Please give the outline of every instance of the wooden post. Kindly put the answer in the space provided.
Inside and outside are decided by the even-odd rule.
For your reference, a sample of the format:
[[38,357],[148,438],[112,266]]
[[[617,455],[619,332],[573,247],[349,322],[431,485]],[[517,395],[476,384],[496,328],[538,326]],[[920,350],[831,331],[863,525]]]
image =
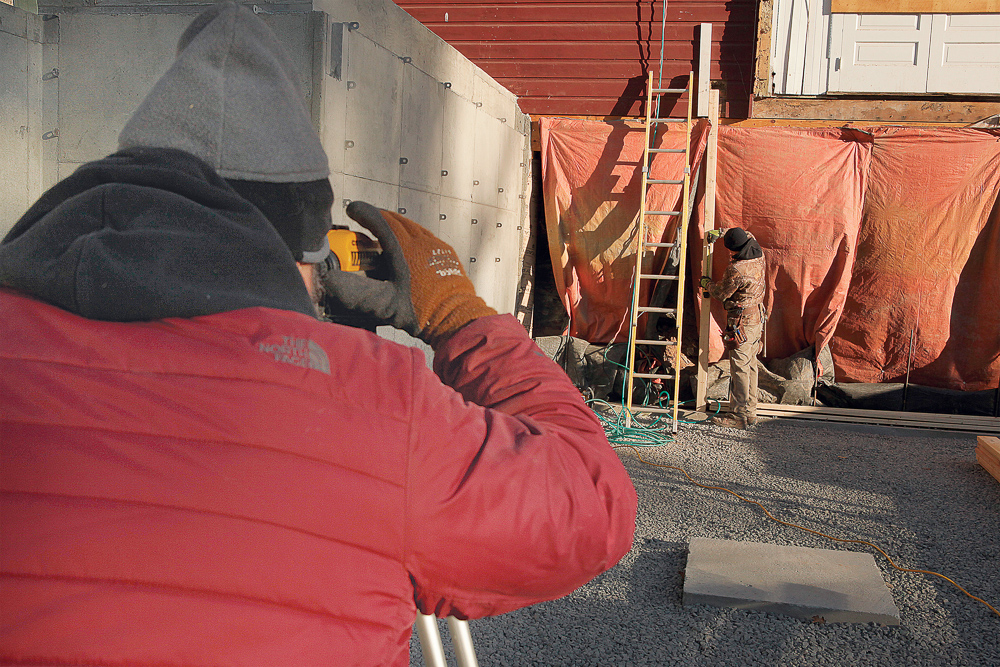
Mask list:
[[774,0],[760,0],[758,7],[756,44],[755,71],[753,93],[754,98],[765,98],[771,95],[771,49]]
[[707,118],[710,114],[710,95],[712,31],[712,23],[700,23],[700,38],[698,64],[697,116]]
[[[709,93],[709,114],[710,128],[705,159],[706,188],[705,195],[705,232],[715,229],[715,211],[719,113],[719,91],[713,88]],[[699,349],[696,385],[696,410],[707,410],[707,375],[709,360],[709,339],[711,320],[710,300],[702,299],[699,327]],[[712,244],[707,243],[703,237],[703,250],[702,275],[710,275],[713,256]],[[698,294],[702,293],[699,285],[697,285]]]

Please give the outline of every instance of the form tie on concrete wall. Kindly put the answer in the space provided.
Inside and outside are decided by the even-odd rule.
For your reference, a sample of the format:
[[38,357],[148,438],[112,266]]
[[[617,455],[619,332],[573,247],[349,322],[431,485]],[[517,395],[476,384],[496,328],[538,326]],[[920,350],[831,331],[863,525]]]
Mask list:
[[351,31],[358,30],[361,25],[357,22],[335,22],[330,24],[330,61],[328,75],[342,81],[347,70],[348,60],[348,35]]

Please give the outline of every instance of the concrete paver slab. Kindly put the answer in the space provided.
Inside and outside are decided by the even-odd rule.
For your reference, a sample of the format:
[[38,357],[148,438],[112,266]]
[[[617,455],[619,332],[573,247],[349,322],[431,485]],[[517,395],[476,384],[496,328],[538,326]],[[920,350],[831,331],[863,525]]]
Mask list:
[[885,625],[900,625],[899,612],[871,554],[697,537],[691,539],[684,584],[683,604],[703,604],[765,611],[807,619],[821,617],[827,622],[873,622]]

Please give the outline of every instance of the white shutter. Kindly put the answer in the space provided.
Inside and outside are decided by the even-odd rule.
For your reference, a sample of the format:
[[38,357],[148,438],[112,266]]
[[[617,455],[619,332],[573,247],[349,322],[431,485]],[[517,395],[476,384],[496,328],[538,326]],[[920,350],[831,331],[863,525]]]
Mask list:
[[1000,14],[978,15],[958,15],[936,14],[933,18],[927,78],[927,92],[940,93],[1000,93]]
[[825,10],[825,0],[780,0],[773,14],[772,39],[772,92],[776,94],[815,95],[827,92],[827,73],[826,48],[830,16]]

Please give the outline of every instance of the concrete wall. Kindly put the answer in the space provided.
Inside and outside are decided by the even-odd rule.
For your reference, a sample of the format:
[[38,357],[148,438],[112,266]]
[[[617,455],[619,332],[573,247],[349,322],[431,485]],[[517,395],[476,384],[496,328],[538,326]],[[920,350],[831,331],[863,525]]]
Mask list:
[[522,260],[530,245],[527,199],[530,189],[530,121],[518,108],[516,98],[477,67],[391,2],[372,2],[365,0],[317,0],[315,7],[328,15],[327,43],[342,46],[324,50],[323,105],[321,133],[331,161],[335,191],[342,194],[342,205],[358,198],[400,212],[419,222],[455,247],[480,295],[501,312],[513,312],[523,319],[530,310],[530,295]]
[[[530,122],[518,109],[516,98],[443,41],[387,0],[316,0],[315,7],[293,2],[256,5],[259,15],[274,29],[298,66],[302,86],[330,160],[332,184],[338,199],[334,222],[349,224],[342,210],[350,200],[363,200],[383,208],[402,212],[455,246],[481,296],[501,312],[528,313],[528,284],[521,286],[522,262],[530,241],[527,202],[530,183]],[[9,227],[42,190],[80,165],[115,151],[118,132],[155,81],[172,63],[177,38],[203,4],[116,4],[117,0],[58,0],[41,8],[58,16],[47,21],[3,5],[3,16],[50,29],[43,35],[3,34],[2,149],[16,157],[11,173],[33,173],[40,186],[19,188],[17,196],[4,193],[0,203],[3,224]],[[38,116],[46,104],[53,104],[52,126],[59,136],[42,141]],[[43,179],[25,165],[44,148],[50,164]],[[39,75],[50,63],[40,61],[44,52],[58,69],[57,90]]]
[[0,185],[0,237],[6,234],[20,216],[56,179],[56,172],[58,76],[57,66],[58,40],[58,22],[43,21],[42,17],[22,11],[6,4],[0,4]]

